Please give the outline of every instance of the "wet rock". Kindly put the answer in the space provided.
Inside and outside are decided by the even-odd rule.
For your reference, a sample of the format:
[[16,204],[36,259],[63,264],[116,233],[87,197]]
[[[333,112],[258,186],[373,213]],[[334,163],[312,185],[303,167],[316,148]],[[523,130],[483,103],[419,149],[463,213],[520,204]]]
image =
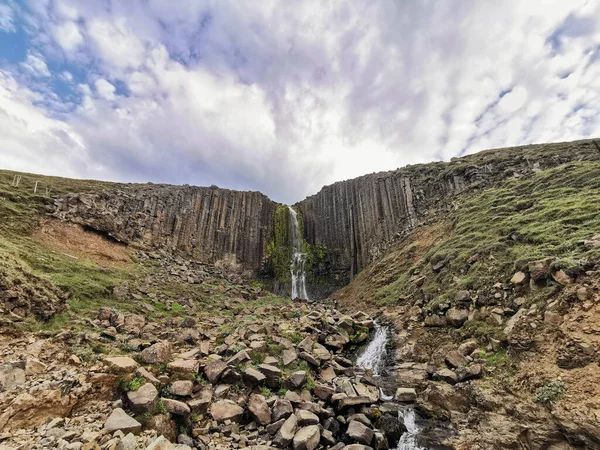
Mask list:
[[406,432],[406,428],[404,424],[400,420],[397,414],[382,414],[380,418],[375,423],[377,429],[381,430],[387,438],[389,443],[390,447],[395,448],[397,445],[402,435]]
[[112,412],[104,424],[104,428],[110,433],[117,431],[121,431],[124,433],[128,433],[130,432],[136,434],[141,430],[141,424],[130,416],[126,414],[124,410],[120,408],[115,408]]

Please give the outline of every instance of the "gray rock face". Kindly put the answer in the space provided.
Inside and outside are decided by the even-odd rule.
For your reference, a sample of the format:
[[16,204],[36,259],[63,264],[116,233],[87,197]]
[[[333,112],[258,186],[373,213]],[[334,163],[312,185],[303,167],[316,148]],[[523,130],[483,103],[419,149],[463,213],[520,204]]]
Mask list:
[[102,231],[125,243],[149,247],[158,247],[184,253],[196,259],[207,262],[227,262],[254,269],[260,267],[266,247],[271,235],[275,203],[259,192],[241,192],[211,187],[171,186],[165,185],[123,185],[118,189],[96,193],[69,194],[56,199],[54,216]]

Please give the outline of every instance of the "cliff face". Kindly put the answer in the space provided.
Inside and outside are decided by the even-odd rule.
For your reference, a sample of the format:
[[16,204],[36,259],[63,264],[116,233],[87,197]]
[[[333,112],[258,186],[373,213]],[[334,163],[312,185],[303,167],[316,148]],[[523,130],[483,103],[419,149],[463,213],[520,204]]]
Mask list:
[[393,171],[372,174],[326,186],[318,193],[296,204],[303,214],[306,240],[313,245],[323,245],[337,252],[336,273],[346,274],[346,282],[377,257],[383,253],[391,241],[432,216],[452,207],[457,195],[470,189],[480,189],[511,177],[527,177],[539,171],[571,161],[600,159],[600,148],[591,140],[564,143],[536,145],[497,150],[489,150],[462,158],[457,158],[449,163],[434,163],[410,166]]
[[[461,193],[484,188],[509,178],[521,178],[558,165],[577,160],[600,160],[600,147],[592,139],[567,143],[547,144],[486,151],[450,161],[410,166],[393,171],[372,174],[326,186],[318,193],[296,204],[303,220],[304,237],[308,244],[310,274],[309,295],[321,298],[347,282],[368,264],[384,253],[393,240],[433,216],[454,207]],[[97,193],[72,194],[56,199],[54,215],[108,234],[125,243],[179,252],[205,262],[225,262],[254,270],[263,268],[264,257],[272,253],[290,253],[275,240],[274,226],[277,204],[259,192],[239,192],[216,188],[156,185],[119,185],[119,187]],[[288,270],[280,260],[281,271]]]
[[162,185],[122,185],[117,189],[94,193],[70,194],[56,199],[54,213],[56,217],[86,226],[109,235],[120,241],[137,246],[179,252],[196,259],[207,262],[223,262],[249,269],[260,268],[267,244],[272,234],[272,221],[276,204],[259,192],[241,192],[211,187],[170,186]]

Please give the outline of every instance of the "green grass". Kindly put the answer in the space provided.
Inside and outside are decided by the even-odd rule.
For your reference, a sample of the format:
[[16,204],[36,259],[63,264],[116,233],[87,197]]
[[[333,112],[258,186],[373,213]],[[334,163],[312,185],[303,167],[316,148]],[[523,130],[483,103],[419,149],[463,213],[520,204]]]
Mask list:
[[[574,273],[582,270],[588,262],[600,260],[600,249],[586,249],[579,242],[600,233],[600,162],[577,162],[545,171],[523,180],[512,179],[474,195],[470,194],[452,215],[454,220],[451,231],[447,237],[431,247],[411,268],[418,269],[427,277],[422,289],[429,299],[437,299],[443,291],[447,297],[438,301],[451,300],[458,289],[476,289],[490,286],[499,281],[507,281],[514,272],[518,260],[533,260],[549,257],[556,258],[555,266]],[[400,297],[413,294],[417,289],[410,280],[412,271],[408,271],[376,291],[374,300],[380,304],[396,303]],[[450,261],[437,275],[431,272],[431,261],[448,257]],[[469,262],[473,256],[477,256],[477,262]]]

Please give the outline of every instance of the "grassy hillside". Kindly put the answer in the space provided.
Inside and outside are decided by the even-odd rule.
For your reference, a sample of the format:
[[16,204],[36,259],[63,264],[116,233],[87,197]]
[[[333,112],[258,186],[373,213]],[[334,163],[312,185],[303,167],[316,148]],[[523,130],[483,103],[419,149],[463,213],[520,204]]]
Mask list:
[[[383,259],[364,271],[346,291],[345,295],[382,305],[402,304],[404,298],[424,295],[428,309],[435,309],[437,305],[452,303],[458,290],[484,291],[498,282],[507,282],[518,268],[525,262],[554,256],[553,267],[573,276],[580,272],[592,261],[600,261],[600,248],[583,246],[581,242],[600,233],[600,162],[580,162],[566,165],[542,172],[528,179],[507,181],[499,187],[468,193],[466,197],[458,199],[459,205],[454,212],[438,217],[402,239]],[[444,266],[438,272],[431,269],[436,265]]]

